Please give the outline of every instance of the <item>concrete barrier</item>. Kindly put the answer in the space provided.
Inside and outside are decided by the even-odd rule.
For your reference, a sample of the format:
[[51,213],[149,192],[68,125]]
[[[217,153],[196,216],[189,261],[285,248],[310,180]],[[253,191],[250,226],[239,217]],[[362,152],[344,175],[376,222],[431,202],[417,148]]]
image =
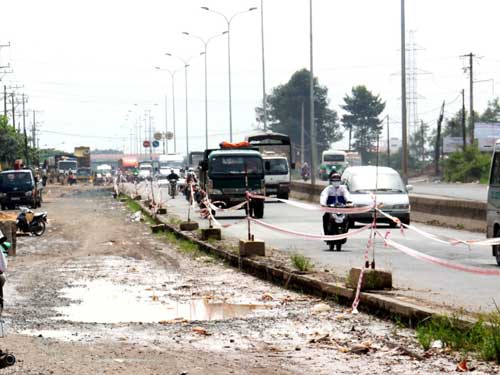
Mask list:
[[[456,199],[450,198],[419,195],[410,194],[411,215],[411,219],[416,221],[460,228],[475,231],[486,231],[486,220],[487,204],[483,202]],[[309,183],[294,181],[291,184],[291,197],[298,199],[306,200],[317,203],[321,192],[325,186],[321,185],[312,185]]]

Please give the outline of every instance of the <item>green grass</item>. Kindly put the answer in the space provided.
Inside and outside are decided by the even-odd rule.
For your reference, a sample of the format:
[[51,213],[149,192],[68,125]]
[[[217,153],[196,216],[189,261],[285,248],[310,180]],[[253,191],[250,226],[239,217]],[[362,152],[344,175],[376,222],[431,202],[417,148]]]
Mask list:
[[313,263],[309,259],[304,256],[300,254],[292,254],[290,258],[292,262],[293,265],[299,270],[303,272],[311,271],[314,267]]
[[127,199],[126,204],[127,208],[134,212],[141,211],[141,208],[138,202],[131,199]]
[[167,232],[161,232],[157,233],[157,237],[161,240],[163,240],[173,245],[176,249],[185,254],[191,256],[195,258],[203,254],[199,249],[196,243],[186,240],[177,238],[173,232],[165,231]]
[[466,326],[455,317],[448,317],[440,316],[434,317],[424,322],[417,326],[416,331],[417,339],[425,350],[429,349],[435,340],[441,340],[445,346],[457,351],[465,353],[477,353],[484,360],[490,361],[493,360],[500,364],[500,311],[482,315],[477,322]]

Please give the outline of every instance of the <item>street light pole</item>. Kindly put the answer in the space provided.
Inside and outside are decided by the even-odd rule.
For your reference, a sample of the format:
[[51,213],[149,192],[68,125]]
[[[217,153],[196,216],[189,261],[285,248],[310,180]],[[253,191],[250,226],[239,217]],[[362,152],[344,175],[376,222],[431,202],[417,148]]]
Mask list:
[[267,121],[266,96],[265,73],[265,60],[264,37],[264,17],[263,0],[261,0],[261,43],[262,49],[261,47],[262,53],[262,74],[263,104],[263,119],[264,131],[268,130],[267,129]]
[[183,32],[184,35],[192,37],[202,42],[204,47],[204,52],[201,53],[204,55],[205,85],[205,148],[208,149],[208,102],[207,69],[207,50],[209,42],[213,39],[228,33],[228,31],[223,31],[225,32],[214,35],[206,40],[201,37],[187,32]]
[[[171,78],[172,103],[173,128],[174,153],[177,153],[176,146],[176,126],[175,105],[175,88],[174,77],[178,70],[174,71],[172,71],[168,69],[161,69],[163,68],[157,66],[155,69],[163,71],[167,71],[170,74]],[[167,142],[167,146],[168,148],[168,144]]]
[[201,7],[201,9],[217,14],[223,17],[226,22],[227,26],[228,44],[228,77],[229,91],[229,114],[230,136],[230,142],[234,141],[233,140],[232,135],[233,135],[232,126],[232,95],[231,74],[231,67],[230,34],[230,28],[232,20],[238,15],[246,13],[258,9],[255,7],[250,8],[247,10],[238,12],[234,14],[229,18],[222,13],[211,9],[207,7]]
[[407,132],[407,119],[406,96],[406,54],[405,31],[405,0],[401,0],[401,89],[402,93],[401,97],[402,103],[402,166],[404,183],[407,184],[408,182],[408,155]]
[[317,161],[316,148],[316,133],[314,107],[314,84],[313,61],[313,29],[312,6],[312,0],[310,0],[310,65],[310,90],[309,94],[310,110],[310,133],[311,155],[311,184],[314,185],[316,178]]

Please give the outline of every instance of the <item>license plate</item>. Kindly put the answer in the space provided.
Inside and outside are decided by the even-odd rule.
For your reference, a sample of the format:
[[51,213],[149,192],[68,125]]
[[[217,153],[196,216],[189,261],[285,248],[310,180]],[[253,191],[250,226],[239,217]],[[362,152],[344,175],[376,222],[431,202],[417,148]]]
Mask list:
[[275,192],[278,190],[275,188],[269,188],[267,189],[266,190],[266,191],[271,192]]
[[14,201],[15,199],[16,201],[21,199],[18,197],[13,197],[10,199]]

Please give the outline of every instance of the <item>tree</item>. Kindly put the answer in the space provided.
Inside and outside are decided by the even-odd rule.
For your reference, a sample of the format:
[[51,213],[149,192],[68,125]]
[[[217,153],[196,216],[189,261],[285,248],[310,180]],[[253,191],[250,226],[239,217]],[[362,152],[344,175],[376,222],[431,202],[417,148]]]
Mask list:
[[[301,120],[302,106],[304,110],[304,160],[311,160],[310,135],[310,107],[309,102],[310,74],[308,70],[303,69],[294,73],[287,83],[275,87],[267,98],[266,107],[269,130],[289,135],[296,150],[300,149],[301,139]],[[339,128],[337,114],[334,110],[329,108],[328,89],[324,86],[319,85],[317,78],[314,78],[313,84],[314,96],[314,109],[318,158],[324,150],[329,148],[331,143],[338,141],[342,138]],[[263,123],[263,110],[261,106],[255,109],[258,123]]]
[[499,99],[498,97],[493,99],[488,102],[488,106],[487,108],[482,115],[477,118],[481,122],[488,122],[492,123],[500,121],[500,106]]
[[24,145],[24,136],[16,132],[13,126],[8,125],[8,119],[4,116],[0,116],[0,163],[8,165],[13,165],[15,160],[24,158],[25,154]]
[[385,108],[385,104],[378,95],[373,95],[365,86],[361,85],[352,88],[351,96],[346,95],[344,98],[345,105],[341,107],[347,112],[342,118],[342,124],[349,132],[349,148],[351,148],[351,136],[354,131],[354,150],[359,151],[364,164],[369,158],[369,154],[374,148],[378,136],[381,130],[380,126],[381,122],[378,117],[382,113]]

